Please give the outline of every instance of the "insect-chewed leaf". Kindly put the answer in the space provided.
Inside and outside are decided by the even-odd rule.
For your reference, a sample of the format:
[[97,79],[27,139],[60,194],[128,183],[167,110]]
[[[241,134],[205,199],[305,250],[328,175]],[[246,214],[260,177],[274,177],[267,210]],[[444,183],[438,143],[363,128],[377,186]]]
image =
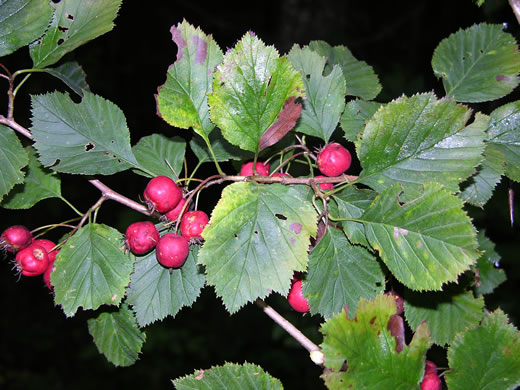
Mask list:
[[306,270],[308,257],[307,253],[310,242],[310,236],[316,235],[316,213],[312,205],[297,188],[278,184],[268,185],[242,182],[228,185],[222,193],[222,197],[214,209],[209,223],[202,234],[205,241],[199,253],[198,261],[205,266],[208,284],[213,285],[229,312],[234,313],[246,303],[266,296],[270,290],[286,295],[294,272]]
[[372,248],[376,249],[387,266],[397,279],[413,290],[440,290],[444,283],[456,280],[458,275],[467,270],[478,259],[476,233],[470,219],[462,209],[463,203],[459,198],[450,194],[438,183],[426,183],[420,196],[410,202],[401,204],[400,199],[403,188],[399,185],[394,185],[380,194],[357,221],[364,223],[367,238]]
[[193,130],[204,137],[208,137],[215,125],[209,120],[208,95],[212,89],[212,84],[214,69],[222,61],[223,55],[221,50],[211,36],[207,35],[198,28],[191,26],[186,20],[171,28],[172,39],[178,48],[176,61],[169,67],[165,84],[159,87],[156,99],[158,114],[167,122],[173,126],[185,129],[193,128]]
[[[170,167],[172,167],[176,175],[180,175],[183,167],[186,147],[186,142],[183,138],[178,136],[170,138],[160,134],[154,134],[141,138],[139,141],[132,149],[135,156],[141,167],[144,167],[149,172],[153,173],[153,176],[167,176],[172,177],[173,173]],[[136,173],[148,175],[141,171],[136,170]]]
[[3,196],[9,192],[15,185],[23,182],[24,178],[24,173],[21,169],[29,163],[29,158],[20,141],[12,129],[0,124],[0,201],[2,200]]

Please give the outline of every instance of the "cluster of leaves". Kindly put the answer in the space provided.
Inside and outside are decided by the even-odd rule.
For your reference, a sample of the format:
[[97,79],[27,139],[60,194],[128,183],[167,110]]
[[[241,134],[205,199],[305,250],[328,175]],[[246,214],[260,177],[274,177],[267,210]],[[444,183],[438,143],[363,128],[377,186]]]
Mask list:
[[[495,385],[508,389],[520,384],[520,335],[501,311],[485,315],[483,295],[491,293],[506,277],[495,265],[498,256],[491,241],[475,229],[465,210],[466,205],[484,207],[503,175],[517,182],[520,178],[520,102],[510,102],[485,115],[462,104],[495,100],[506,96],[519,84],[520,56],[515,40],[498,25],[479,24],[457,32],[441,42],[432,56],[433,73],[443,80],[446,96],[440,98],[429,92],[382,103],[374,100],[382,88],[371,66],[355,58],[347,48],[316,41],[304,47],[295,46],[284,56],[249,31],[225,55],[211,36],[183,21],[170,29],[178,54],[156,96],[158,114],[173,127],[195,131],[189,146],[199,160],[194,171],[184,172],[189,184],[200,164],[215,163],[219,183],[228,181],[203,233],[204,244],[193,247],[183,269],[166,270],[150,255],[136,257],[124,251],[122,233],[91,218],[63,241],[51,279],[55,289],[55,301],[67,316],[74,316],[80,308],[94,310],[114,304],[118,310],[103,311],[87,323],[98,349],[115,365],[131,365],[137,358],[146,337],[142,328],[192,305],[205,285],[212,285],[228,311],[234,313],[247,304],[274,292],[287,296],[294,272],[306,272],[303,291],[313,315],[323,315],[324,383],[330,388],[388,388],[417,389],[422,378],[426,354],[432,343],[448,348],[450,371],[445,375],[450,389],[483,388]],[[16,76],[44,71],[64,81],[81,100],[78,104],[68,93],[52,92],[32,97],[30,136],[34,142],[24,148],[15,131],[20,127],[11,116],[0,117],[0,206],[12,209],[27,209],[49,196],[62,199],[59,173],[106,176],[130,169],[141,176],[173,176],[169,166],[181,173],[187,145],[183,138],[156,134],[144,137],[132,146],[124,114],[115,104],[89,91],[82,68],[72,61],[53,67],[68,52],[111,29],[121,3],[117,0],[64,0],[60,2],[8,0],[0,4],[0,56],[5,56],[28,44],[34,68],[6,75],[12,85]],[[354,146],[360,166],[359,175],[331,178],[337,187],[324,194],[313,186],[314,166],[305,139],[326,143],[335,138]],[[223,382],[226,388],[282,388],[281,384],[258,367],[225,365],[175,380],[176,388],[218,387]],[[261,158],[275,160],[277,169],[289,170],[300,163],[309,170],[294,169],[302,180],[273,178],[249,179],[225,175],[219,163]],[[387,324],[396,313],[395,301],[382,292],[397,288],[405,298],[405,319],[415,334],[409,345],[401,345]]]

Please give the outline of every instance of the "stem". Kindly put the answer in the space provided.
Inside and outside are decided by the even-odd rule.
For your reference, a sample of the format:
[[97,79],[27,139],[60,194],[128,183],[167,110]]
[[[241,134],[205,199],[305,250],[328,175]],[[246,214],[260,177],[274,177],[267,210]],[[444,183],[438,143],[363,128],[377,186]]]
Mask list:
[[101,191],[102,195],[104,198],[113,200],[126,206],[148,216],[155,214],[150,211],[147,207],[124,196],[116,192],[98,180],[97,179],[93,179],[88,181],[90,183]]
[[223,176],[225,175],[220,166],[218,162],[215,154],[213,150],[210,142],[208,137],[205,135],[200,134],[201,136],[204,140],[207,146],[210,153],[219,175]]
[[84,215],[74,207],[67,199],[62,196],[59,198],[65,203],[77,214],[78,214],[80,217]]
[[31,132],[22,126],[20,125],[12,119],[7,118],[2,115],[0,115],[0,124],[3,124],[9,127],[25,136],[27,138],[31,140],[33,140],[33,138]]

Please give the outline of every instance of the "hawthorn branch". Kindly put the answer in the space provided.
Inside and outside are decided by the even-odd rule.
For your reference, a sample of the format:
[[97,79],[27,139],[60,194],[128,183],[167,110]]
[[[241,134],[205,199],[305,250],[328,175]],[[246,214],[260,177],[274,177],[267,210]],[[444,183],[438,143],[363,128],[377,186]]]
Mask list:
[[92,179],[88,182],[101,191],[102,195],[104,198],[113,200],[124,205],[145,215],[152,216],[154,213],[145,206],[124,196],[113,190],[109,187],[100,181],[96,179]]

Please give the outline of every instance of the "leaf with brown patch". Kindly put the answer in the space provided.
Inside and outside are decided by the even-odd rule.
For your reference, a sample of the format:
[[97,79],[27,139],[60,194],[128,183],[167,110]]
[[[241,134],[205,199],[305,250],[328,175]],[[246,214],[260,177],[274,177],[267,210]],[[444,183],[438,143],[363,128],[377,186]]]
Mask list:
[[301,113],[302,107],[300,103],[296,103],[296,97],[293,96],[286,100],[282,110],[279,114],[276,121],[270,126],[262,136],[259,142],[259,149],[262,150],[275,144],[283,138],[289,131],[293,129]]

